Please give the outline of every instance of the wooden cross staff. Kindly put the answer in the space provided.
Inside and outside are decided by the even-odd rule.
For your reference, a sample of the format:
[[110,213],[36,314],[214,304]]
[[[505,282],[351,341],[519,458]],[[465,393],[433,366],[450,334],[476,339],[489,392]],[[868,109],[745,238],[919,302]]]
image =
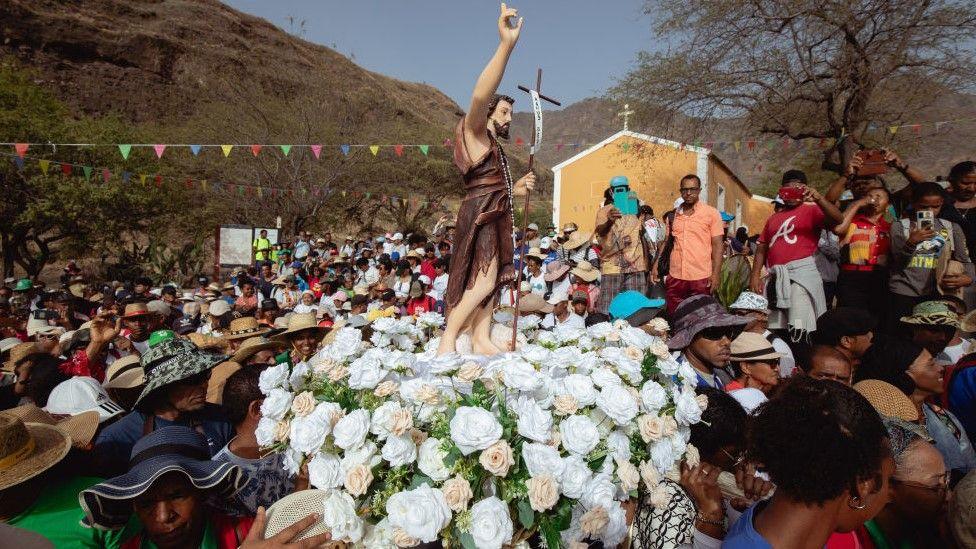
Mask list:
[[[540,100],[544,100],[557,106],[562,106],[559,101],[541,94],[542,74],[542,69],[538,67],[535,91],[519,84],[518,89],[529,94],[532,98],[534,115],[533,136],[528,164],[528,170],[532,172],[535,153],[542,141],[542,114]],[[519,267],[515,283],[515,309],[511,345],[511,350],[514,351],[516,347],[518,329],[517,328],[520,312],[520,287],[525,259],[524,254],[520,253]],[[523,213],[522,234],[524,239],[527,228],[529,213],[529,193],[526,189],[525,202]]]

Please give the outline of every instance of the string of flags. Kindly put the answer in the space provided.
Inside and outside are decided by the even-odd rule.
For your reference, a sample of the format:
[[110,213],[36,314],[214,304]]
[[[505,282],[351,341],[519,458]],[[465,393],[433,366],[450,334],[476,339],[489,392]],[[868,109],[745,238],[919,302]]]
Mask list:
[[[188,189],[196,189],[218,193],[223,192],[258,198],[301,195],[311,195],[318,198],[336,195],[368,200],[376,198],[395,207],[406,205],[414,208],[431,206],[435,201],[410,197],[403,197],[382,192],[342,190],[329,188],[297,189],[285,189],[271,186],[188,178],[181,183]],[[135,179],[143,186],[152,185],[159,188],[169,184],[179,184],[181,178],[152,173],[141,173],[126,171],[112,173],[109,169],[86,165],[0,152],[0,155],[9,157],[20,172],[26,169],[27,161],[36,161],[38,167],[44,175],[61,173],[64,177],[83,177],[89,184],[93,178],[107,184],[117,178],[124,184],[134,184]]]
[[[426,157],[435,145],[427,144],[203,144],[168,143],[139,144],[105,143],[54,143],[0,142],[0,146],[12,146],[15,154],[23,158],[29,150],[50,146],[55,152],[58,147],[90,148],[101,147],[112,147],[117,149],[123,160],[127,160],[134,149],[150,149],[160,161],[167,150],[188,149],[193,156],[198,156],[206,150],[219,150],[226,159],[236,150],[257,157],[264,151],[277,150],[287,158],[294,150],[308,149],[315,159],[319,159],[323,151],[335,150],[347,157],[356,150],[368,150],[374,158],[382,151],[391,149],[395,157],[402,157],[409,150],[416,150]],[[825,148],[833,145],[838,139],[828,138],[796,140],[789,138],[761,138],[755,137],[729,140],[717,140],[699,139],[689,142],[678,141],[683,148],[689,145],[710,149],[725,150],[731,147],[737,152],[752,151],[782,147],[786,149],[802,147],[797,143],[805,143],[805,148]],[[866,129],[870,132],[884,131],[891,137],[909,130],[914,137],[921,137],[923,128],[933,128],[935,133],[954,123],[974,121],[975,117],[909,124],[881,126],[872,124]],[[565,148],[577,149],[593,144],[586,142],[566,142],[558,141],[554,143],[544,143],[543,147],[553,147],[557,152]],[[516,136],[514,140],[515,147],[520,148],[528,146],[524,138]],[[446,138],[440,146],[449,149],[453,147],[452,139]],[[843,131],[840,140],[847,136]],[[629,149],[625,143],[624,150]]]

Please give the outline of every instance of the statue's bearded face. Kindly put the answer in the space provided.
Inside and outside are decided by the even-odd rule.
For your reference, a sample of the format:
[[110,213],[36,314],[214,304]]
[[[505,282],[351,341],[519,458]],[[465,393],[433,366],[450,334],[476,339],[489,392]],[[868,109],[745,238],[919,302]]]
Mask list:
[[505,139],[509,138],[510,125],[512,120],[512,104],[506,101],[501,100],[489,116],[489,121],[494,133],[497,138]]

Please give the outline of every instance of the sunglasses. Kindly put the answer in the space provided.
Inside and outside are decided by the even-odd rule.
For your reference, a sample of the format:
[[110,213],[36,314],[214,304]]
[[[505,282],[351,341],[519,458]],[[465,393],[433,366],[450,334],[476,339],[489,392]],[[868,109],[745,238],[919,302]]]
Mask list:
[[706,328],[698,332],[698,335],[705,339],[713,341],[717,341],[727,337],[730,341],[734,339],[742,332],[742,327],[736,326],[728,326],[726,327],[718,326]]

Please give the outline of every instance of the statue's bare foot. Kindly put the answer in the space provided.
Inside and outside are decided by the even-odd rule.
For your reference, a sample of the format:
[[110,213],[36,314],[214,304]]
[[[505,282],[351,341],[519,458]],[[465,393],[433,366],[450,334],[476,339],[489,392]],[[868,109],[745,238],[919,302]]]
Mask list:
[[456,339],[446,337],[442,334],[438,347],[437,351],[436,356],[442,356],[456,352]]
[[472,340],[472,350],[475,355],[491,356],[504,352],[500,348],[493,343],[489,338],[478,338]]

